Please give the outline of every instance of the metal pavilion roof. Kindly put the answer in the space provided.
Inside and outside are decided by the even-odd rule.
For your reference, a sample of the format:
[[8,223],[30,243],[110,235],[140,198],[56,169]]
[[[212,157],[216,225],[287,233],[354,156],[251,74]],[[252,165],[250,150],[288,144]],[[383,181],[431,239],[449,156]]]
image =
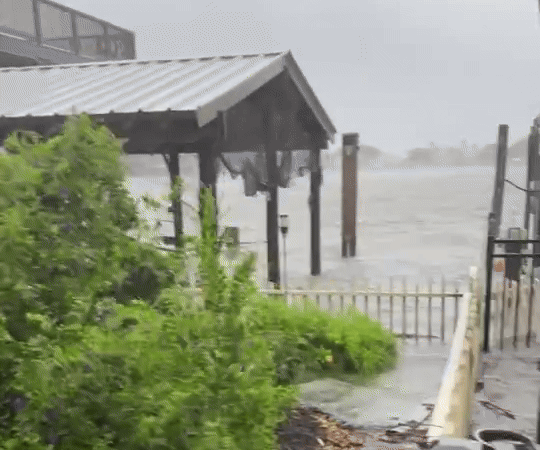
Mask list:
[[157,61],[113,61],[79,64],[0,69],[0,117],[12,118],[28,116],[44,117],[84,112],[93,115],[121,113],[176,111],[193,112],[199,126],[203,126],[217,117],[218,111],[228,109],[242,100],[282,72],[287,71],[327,135],[332,141],[336,130],[305,78],[290,52],[268,54],[229,56]]

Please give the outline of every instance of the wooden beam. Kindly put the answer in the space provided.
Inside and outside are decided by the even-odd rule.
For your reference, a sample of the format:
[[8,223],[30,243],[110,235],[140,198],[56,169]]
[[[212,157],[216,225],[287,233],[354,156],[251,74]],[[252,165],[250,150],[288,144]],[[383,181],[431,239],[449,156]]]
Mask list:
[[43,136],[46,140],[47,139],[58,134],[62,131],[63,125],[64,124],[58,123],[57,123],[50,126],[44,131]]
[[[245,134],[239,138],[232,138],[228,143],[224,153],[231,152],[241,152],[254,151],[258,148],[264,147],[265,143],[265,138],[257,134],[257,131],[249,128],[244,129]],[[311,148],[312,144],[312,140],[309,134],[293,129],[288,134],[283,133],[281,138],[276,141],[276,144],[279,149],[283,151],[288,151],[305,149],[306,150]],[[318,146],[318,148],[326,148],[325,144],[322,141]]]
[[127,153],[140,154],[153,154],[158,153],[158,148],[164,145],[169,144],[184,146],[189,144],[196,145],[214,138],[216,132],[215,125],[201,128],[194,128],[192,124],[188,124],[177,121],[171,121],[169,127],[163,131],[158,123],[150,122],[139,123],[128,135],[128,141],[124,144],[124,148]]
[[162,112],[164,113],[159,113],[159,114],[156,119],[159,124],[159,128],[162,132],[163,131],[167,130],[173,127],[175,121],[174,116],[170,109],[169,110]]

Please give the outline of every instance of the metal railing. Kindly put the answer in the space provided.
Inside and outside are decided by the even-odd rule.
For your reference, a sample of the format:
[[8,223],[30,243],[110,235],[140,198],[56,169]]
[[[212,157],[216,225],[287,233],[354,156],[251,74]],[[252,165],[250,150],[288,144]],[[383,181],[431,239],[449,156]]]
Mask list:
[[135,58],[135,48],[134,33],[105,21],[49,0],[4,0],[0,5],[0,34],[4,36],[79,56],[83,57],[89,60],[122,60]]
[[[407,339],[414,339],[418,344],[420,339],[426,340],[430,343],[436,340],[444,343],[448,341],[448,335],[453,334],[456,328],[459,308],[464,294],[457,284],[450,290],[443,279],[436,290],[432,280],[421,289],[418,283],[413,290],[408,290],[405,279],[401,289],[394,289],[394,284],[392,278],[388,289],[369,287],[362,290],[352,291],[328,290],[259,290],[262,294],[286,302],[289,306],[305,308],[309,301],[313,305],[332,314],[344,314],[351,306],[373,319],[378,321],[397,336]],[[189,291],[200,293],[201,289],[190,289]]]
[[[536,299],[535,292],[537,292],[532,270],[527,276],[519,275],[518,279],[507,288],[508,282],[505,275],[502,287],[497,289],[493,293],[493,276],[494,266],[493,262],[495,258],[504,258],[506,262],[511,258],[515,260],[534,259],[540,258],[540,254],[534,253],[495,253],[495,245],[510,244],[525,246],[529,244],[540,244],[540,240],[528,239],[496,239],[492,236],[488,236],[488,241],[486,261],[486,281],[484,319],[484,352],[488,352],[491,340],[497,340],[500,350],[504,348],[505,341],[512,340],[513,346],[517,347],[520,335],[526,329],[524,337],[525,342],[528,348],[535,335],[533,331],[533,322],[534,314],[538,314],[533,307]],[[490,310],[493,305],[497,309],[494,311]],[[512,324],[507,321],[511,316]]]
[[[414,291],[402,290],[394,290],[391,281],[389,289],[384,290],[380,287],[356,291],[293,290],[287,292],[276,290],[262,290],[263,294],[273,297],[280,297],[291,305],[302,305],[309,301],[314,302],[316,306],[331,313],[345,313],[351,305],[368,316],[378,321],[396,335],[408,339],[415,339],[417,343],[422,339],[426,339],[430,343],[434,340],[445,342],[447,330],[451,329],[453,334],[456,328],[459,306],[463,294],[456,285],[454,291],[446,291],[443,281],[440,292],[434,292],[431,282],[426,289],[420,290],[418,284]],[[453,314],[449,314],[447,300],[454,303]],[[401,325],[394,326],[396,318]]]

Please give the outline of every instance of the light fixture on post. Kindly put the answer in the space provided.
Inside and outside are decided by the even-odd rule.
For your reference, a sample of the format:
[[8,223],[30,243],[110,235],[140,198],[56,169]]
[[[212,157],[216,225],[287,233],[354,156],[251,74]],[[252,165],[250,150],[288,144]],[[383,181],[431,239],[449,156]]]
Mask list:
[[286,236],[288,232],[289,226],[289,216],[285,214],[280,214],[280,230],[283,237],[283,266],[284,270],[283,277],[283,283],[285,294],[285,299],[287,302],[287,267],[286,262],[287,258],[286,253]]

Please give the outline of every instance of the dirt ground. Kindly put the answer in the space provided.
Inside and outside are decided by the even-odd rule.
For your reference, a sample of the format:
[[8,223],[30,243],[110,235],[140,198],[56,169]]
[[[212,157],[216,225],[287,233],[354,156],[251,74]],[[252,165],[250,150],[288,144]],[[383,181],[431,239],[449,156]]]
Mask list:
[[376,450],[381,449],[413,449],[418,448],[418,444],[425,447],[427,429],[421,426],[414,428],[409,427],[405,432],[401,433],[392,429],[364,430],[345,426],[319,410],[312,408],[304,408],[300,407],[291,411],[287,422],[280,427],[277,431],[280,450],[350,450],[363,448]]

